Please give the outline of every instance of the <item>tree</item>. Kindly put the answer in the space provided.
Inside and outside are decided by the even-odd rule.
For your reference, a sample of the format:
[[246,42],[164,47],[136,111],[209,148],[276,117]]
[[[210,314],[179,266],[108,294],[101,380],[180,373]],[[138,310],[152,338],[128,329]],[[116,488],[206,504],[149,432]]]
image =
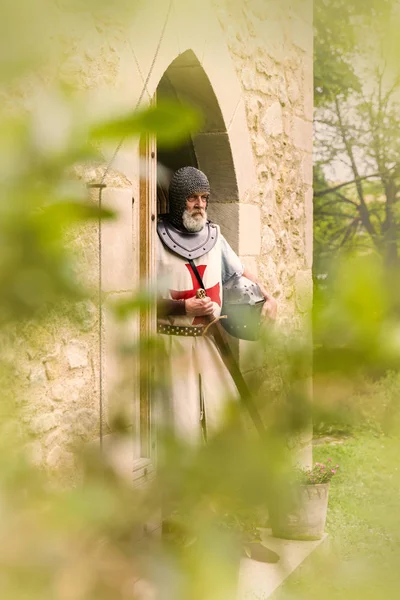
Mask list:
[[[387,48],[383,42],[383,27],[391,8],[391,2],[384,2],[380,8],[368,2],[369,14],[356,1],[345,6],[340,1],[335,3],[336,9],[340,6],[350,19],[350,24],[341,32],[337,32],[337,19],[329,23],[330,10],[316,6],[316,49],[315,80],[316,90],[315,141],[316,157],[314,183],[315,247],[316,268],[327,256],[340,249],[376,251],[383,257],[386,265],[391,266],[399,264],[398,233],[400,218],[398,203],[400,166],[398,132],[400,112],[400,77],[392,73],[387,58]],[[367,34],[367,41],[359,43],[355,23]],[[374,27],[371,21],[371,13],[375,18]]]
[[[400,186],[400,167],[398,131],[400,107],[395,95],[400,92],[399,78],[385,91],[383,83],[385,73],[383,69],[377,69],[374,74],[376,84],[370,92],[353,92],[347,99],[342,95],[335,96],[331,104],[319,110],[315,120],[315,143],[318,159],[316,164],[314,197],[315,207],[317,250],[322,243],[326,252],[351,247],[374,249],[383,256],[387,265],[394,265],[399,261],[397,236],[399,225],[398,197]],[[340,171],[343,177],[332,184],[332,174]],[[331,173],[329,182],[326,172]],[[326,235],[325,239],[320,238],[322,233]]]

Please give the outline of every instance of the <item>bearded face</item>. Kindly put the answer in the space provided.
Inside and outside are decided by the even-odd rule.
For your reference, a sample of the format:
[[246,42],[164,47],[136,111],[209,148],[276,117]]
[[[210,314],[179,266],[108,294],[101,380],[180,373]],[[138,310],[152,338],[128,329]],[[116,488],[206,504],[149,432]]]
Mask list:
[[186,207],[182,216],[182,221],[186,230],[190,232],[198,232],[202,230],[206,223],[207,219],[207,205],[209,196],[209,192],[197,192],[199,193],[194,193],[186,199]]
[[206,175],[201,171],[195,167],[187,166],[177,170],[173,175],[170,184],[168,193],[169,207],[169,222],[178,229],[185,229],[186,231],[195,232],[199,231],[205,226],[207,218],[206,215],[208,198],[210,191],[210,185]]

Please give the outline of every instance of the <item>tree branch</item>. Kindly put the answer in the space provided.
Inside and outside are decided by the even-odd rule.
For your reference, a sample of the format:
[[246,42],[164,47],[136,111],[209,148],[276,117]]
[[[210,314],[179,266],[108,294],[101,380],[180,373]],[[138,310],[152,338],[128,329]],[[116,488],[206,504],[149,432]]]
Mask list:
[[329,212],[316,210],[315,213],[315,215],[320,216],[329,216],[343,218],[354,219],[354,216],[352,215],[347,215],[346,213],[334,212]]
[[373,174],[355,178],[355,179],[337,185],[331,188],[327,188],[323,190],[314,192],[314,197],[321,197],[325,195],[336,191],[344,187],[349,185],[358,183],[359,182],[367,179],[376,178],[380,176],[380,172]]

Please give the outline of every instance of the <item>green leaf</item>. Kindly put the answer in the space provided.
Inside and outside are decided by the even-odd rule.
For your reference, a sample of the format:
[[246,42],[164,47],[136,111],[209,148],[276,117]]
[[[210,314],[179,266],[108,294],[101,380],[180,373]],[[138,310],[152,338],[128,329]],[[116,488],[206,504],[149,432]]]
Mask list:
[[127,115],[108,122],[97,124],[91,131],[92,138],[96,140],[118,140],[124,137],[135,137],[145,134],[152,134],[157,136],[159,146],[175,146],[200,128],[202,121],[200,113],[195,109],[187,105],[169,101],[163,101],[144,110],[136,111]]
[[36,215],[36,220],[42,221],[50,225],[52,223],[53,225],[57,223],[63,226],[74,223],[90,220],[97,220],[100,216],[102,220],[115,218],[115,213],[109,209],[104,207],[100,208],[96,205],[75,201],[64,201],[42,207]]
[[120,320],[124,320],[131,316],[134,313],[144,310],[148,309],[150,304],[152,300],[152,296],[144,290],[141,290],[133,296],[129,298],[121,300],[116,301],[110,305],[116,318]]

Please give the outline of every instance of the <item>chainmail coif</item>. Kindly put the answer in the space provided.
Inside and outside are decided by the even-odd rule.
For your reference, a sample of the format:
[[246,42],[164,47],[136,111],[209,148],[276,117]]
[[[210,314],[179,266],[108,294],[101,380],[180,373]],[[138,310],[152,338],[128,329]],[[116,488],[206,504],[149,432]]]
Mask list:
[[210,187],[209,182],[205,174],[201,171],[193,167],[188,166],[180,169],[175,172],[171,180],[169,188],[169,219],[172,224],[179,229],[183,229],[182,217],[183,213],[186,208],[186,199],[194,193],[201,193],[205,192],[210,193]]

